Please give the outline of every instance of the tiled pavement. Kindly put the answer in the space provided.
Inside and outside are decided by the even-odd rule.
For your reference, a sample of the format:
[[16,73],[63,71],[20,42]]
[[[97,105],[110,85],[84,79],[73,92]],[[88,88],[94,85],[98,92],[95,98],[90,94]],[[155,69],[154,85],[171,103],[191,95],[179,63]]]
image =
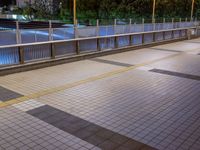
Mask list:
[[[1,95],[8,91],[15,94],[13,98],[24,95],[28,95],[45,89],[49,89],[61,86],[70,83],[106,73],[110,73],[109,75],[95,81],[85,82],[77,86],[43,95],[30,100],[5,107],[0,108],[0,150],[19,149],[19,150],[40,149],[73,149],[106,149],[110,150],[114,149],[131,150],[143,149],[176,150],[200,150],[200,62],[198,53],[200,52],[200,39],[194,39],[196,40],[186,41],[154,47],[152,48],[101,57],[92,60],[88,60],[67,64],[21,73],[0,77]],[[139,65],[140,67],[124,71],[117,74],[111,73],[117,70]],[[142,65],[143,63],[171,56],[173,57],[169,58]],[[6,102],[11,98],[1,98],[7,96],[0,96],[2,102]]]

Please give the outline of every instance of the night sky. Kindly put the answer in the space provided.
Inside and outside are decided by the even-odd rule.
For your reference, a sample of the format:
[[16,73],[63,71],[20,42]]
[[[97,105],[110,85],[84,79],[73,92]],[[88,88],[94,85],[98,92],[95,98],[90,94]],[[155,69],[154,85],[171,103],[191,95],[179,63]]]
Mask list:
[[7,5],[5,6],[7,6],[11,4],[15,4],[15,1],[17,0],[0,0],[0,7]]

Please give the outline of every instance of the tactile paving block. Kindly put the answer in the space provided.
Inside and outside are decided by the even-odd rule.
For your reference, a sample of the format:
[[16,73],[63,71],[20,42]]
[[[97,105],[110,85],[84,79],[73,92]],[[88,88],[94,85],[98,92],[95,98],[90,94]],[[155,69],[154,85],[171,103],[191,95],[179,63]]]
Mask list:
[[140,142],[138,142],[132,139],[107,129],[100,126],[87,121],[60,110],[47,105],[28,111],[27,112],[27,113],[42,120],[43,121],[50,124],[54,126],[83,140],[104,150],[113,150],[119,148],[129,150],[141,150],[146,149],[151,150],[155,150],[155,149],[151,147]]
[[158,73],[168,75],[179,77],[184,78],[195,80],[196,80],[200,81],[200,76],[193,75],[189,74],[187,74],[176,72],[169,71],[165,70],[157,69],[153,69],[149,71],[151,72]]
[[8,101],[12,99],[18,98],[24,96],[20,94],[5,88],[1,86],[0,87],[0,101],[4,101],[2,102]]

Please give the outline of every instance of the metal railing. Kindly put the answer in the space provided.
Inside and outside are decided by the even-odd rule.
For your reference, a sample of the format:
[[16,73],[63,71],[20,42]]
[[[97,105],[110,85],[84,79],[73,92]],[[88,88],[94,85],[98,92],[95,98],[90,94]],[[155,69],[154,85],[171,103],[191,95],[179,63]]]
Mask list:
[[113,50],[121,48],[125,48],[144,45],[149,44],[178,39],[184,39],[188,37],[188,31],[193,30],[195,36],[200,35],[200,29],[197,27],[193,27],[189,28],[184,28],[172,29],[152,31],[145,32],[129,33],[110,35],[103,36],[85,37],[81,38],[69,39],[51,41],[47,41],[31,43],[16,44],[0,46],[0,65],[4,67],[4,66],[27,63],[33,61],[38,61],[48,59],[54,59],[65,56],[75,56],[80,54],[91,53],[99,53],[103,51]]
[[134,23],[130,20],[129,24],[121,25],[117,24],[117,21],[113,21],[116,23],[112,25],[99,25],[99,21],[97,19],[97,25],[95,26],[76,26],[78,27],[68,26],[60,28],[52,28],[52,24],[51,20],[49,23],[49,28],[45,28],[27,29],[20,28],[20,23],[16,21],[16,26],[14,29],[4,30],[0,31],[0,45],[3,45],[29,43],[40,42],[56,40],[61,40],[79,38],[89,37],[102,36],[106,36],[110,35],[121,34],[137,32],[153,31],[171,29],[181,28],[188,27],[194,27],[196,26],[200,23],[196,21],[184,21],[174,22],[172,19],[172,22],[152,23],[145,23],[144,19],[142,24],[138,24]]

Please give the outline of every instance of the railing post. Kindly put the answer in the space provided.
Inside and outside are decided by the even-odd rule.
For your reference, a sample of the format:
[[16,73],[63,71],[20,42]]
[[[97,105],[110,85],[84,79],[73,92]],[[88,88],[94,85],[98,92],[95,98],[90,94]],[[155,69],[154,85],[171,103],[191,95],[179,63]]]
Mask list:
[[50,45],[51,53],[51,59],[55,59],[55,54],[56,56],[55,50],[55,46],[52,42]]
[[191,38],[191,29],[187,29],[187,39],[190,40]]
[[182,30],[179,30],[179,38],[182,37]]
[[154,17],[153,22],[153,31],[157,30],[156,29],[156,21]]
[[99,20],[97,18],[96,23],[96,36],[99,36]]
[[164,31],[165,27],[165,23],[166,21],[164,17],[163,19],[163,28],[162,28]]
[[118,48],[119,44],[118,43],[118,37],[116,35],[114,38],[114,42],[115,48]]
[[166,40],[165,33],[165,31],[163,31],[163,40]]
[[181,28],[182,20],[180,17],[179,22],[179,28]]
[[175,28],[174,23],[174,18],[172,18],[172,29],[174,29]]
[[114,34],[116,34],[116,29],[117,21],[118,20],[114,19]]
[[[53,21],[49,20],[49,41],[52,41],[53,39],[52,33],[53,34],[52,22]],[[50,44],[50,45],[51,59],[55,59],[55,54],[56,56],[55,51],[55,47],[53,43]]]
[[[77,24],[78,26],[78,20],[76,20],[74,26],[74,35],[75,39],[77,39],[79,37],[78,33],[78,29]],[[75,44],[76,54],[79,55],[80,53],[79,45],[79,41],[78,40],[75,40]]]
[[129,35],[129,46],[133,46],[132,45],[133,36],[131,35]]
[[[21,36],[20,32],[19,23],[20,22],[16,21],[16,42],[17,44],[21,44]],[[24,64],[24,48],[20,46],[19,45],[18,50],[19,62],[20,64]]]
[[21,43],[21,36],[20,32],[19,23],[20,22],[16,21],[16,43],[19,44]]
[[99,20],[97,18],[96,23],[96,30],[97,40],[96,38],[97,42],[97,51],[101,51],[100,43],[100,39],[98,38],[99,36]]
[[143,29],[142,29],[144,33],[145,29],[145,21],[143,17],[142,21],[142,25]]
[[167,21],[165,20],[167,19],[163,18],[163,24]]
[[75,42],[76,52],[76,54],[79,55],[80,53],[79,45],[79,41],[77,39]]
[[53,21],[49,20],[49,41],[52,41],[53,39],[52,32],[53,34],[52,27],[52,22]]
[[142,37],[142,45],[145,43],[144,34],[143,32]]
[[74,37],[76,38],[80,37],[78,35],[78,29],[77,24],[78,26],[78,20],[76,20],[76,22],[74,26]]
[[187,27],[187,20],[188,20],[186,16],[185,20],[184,27]]
[[132,25],[132,19],[129,19],[129,33],[131,33],[132,29],[131,31]]
[[95,39],[97,40],[97,51],[101,51],[100,40],[100,38]]
[[19,61],[20,64],[24,64],[24,48],[20,46],[18,47]]
[[155,31],[154,33],[153,31],[153,42],[156,42],[156,36],[155,38],[156,34]]
[[174,39],[174,30],[172,30],[172,39]]

